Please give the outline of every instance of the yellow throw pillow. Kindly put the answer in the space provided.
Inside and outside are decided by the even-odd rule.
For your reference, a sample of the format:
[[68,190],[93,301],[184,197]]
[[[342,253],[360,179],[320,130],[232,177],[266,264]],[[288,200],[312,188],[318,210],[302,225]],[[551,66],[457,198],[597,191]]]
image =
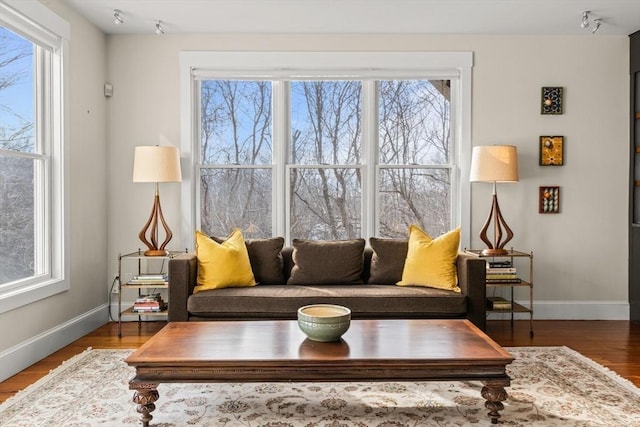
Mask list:
[[448,232],[437,238],[433,239],[418,226],[410,225],[408,249],[401,280],[397,285],[402,286],[423,286],[462,292],[458,286],[456,263],[460,238],[460,227]]
[[230,287],[240,287],[255,286],[256,284],[251,267],[247,249],[240,229],[234,229],[229,237],[223,243],[218,243],[200,231],[196,231],[196,252],[198,264],[198,270],[197,285],[194,289],[194,293],[210,289],[216,289]]

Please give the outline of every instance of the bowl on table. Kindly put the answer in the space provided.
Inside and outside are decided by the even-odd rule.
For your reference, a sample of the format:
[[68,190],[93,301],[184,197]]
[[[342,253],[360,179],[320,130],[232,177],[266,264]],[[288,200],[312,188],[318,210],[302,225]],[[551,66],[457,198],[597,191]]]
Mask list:
[[328,304],[315,304],[302,307],[298,309],[298,324],[300,328],[307,336],[310,340],[322,342],[327,342],[338,341],[349,328],[351,317],[351,310],[343,306]]

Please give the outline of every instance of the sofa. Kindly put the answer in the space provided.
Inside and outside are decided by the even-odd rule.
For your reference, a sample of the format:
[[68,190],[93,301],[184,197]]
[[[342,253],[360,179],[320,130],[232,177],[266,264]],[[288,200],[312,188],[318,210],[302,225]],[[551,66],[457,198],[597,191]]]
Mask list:
[[370,246],[365,247],[364,240],[315,242],[294,240],[291,246],[283,247],[284,238],[272,238],[246,241],[250,264],[257,284],[253,286],[229,287],[194,292],[198,283],[198,259],[195,252],[181,254],[169,260],[168,321],[253,320],[296,319],[298,307],[311,304],[324,303],[341,305],[351,308],[353,319],[412,318],[466,318],[484,331],[486,322],[485,260],[459,251],[455,260],[458,291],[421,286],[396,286],[397,282],[402,278],[403,266],[407,252],[407,240],[370,238]]

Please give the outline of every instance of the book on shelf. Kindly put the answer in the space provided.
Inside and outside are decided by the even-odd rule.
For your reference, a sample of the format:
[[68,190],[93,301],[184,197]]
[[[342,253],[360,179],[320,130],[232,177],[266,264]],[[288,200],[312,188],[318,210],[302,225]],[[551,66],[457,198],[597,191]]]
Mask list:
[[512,309],[512,305],[511,301],[509,301],[501,297],[487,297],[487,305],[489,309],[498,310],[510,310]]
[[142,274],[138,274],[134,275],[134,278],[139,279],[167,279],[169,274],[165,273],[140,273]]
[[166,304],[163,300],[160,293],[155,293],[151,294],[145,295],[140,295],[135,301],[132,310],[137,312],[142,311],[161,311],[166,308]]
[[150,277],[152,278],[146,277],[140,277],[136,276],[128,281],[128,284],[154,285],[167,285],[168,283],[168,278],[164,277]]
[[135,313],[158,313],[163,311],[167,309],[166,305],[164,306],[151,308],[141,307],[132,307],[131,311]]
[[517,274],[511,273],[487,273],[486,275],[486,279],[514,279],[518,278]]
[[515,277],[517,278],[487,278],[486,281],[487,284],[510,284],[508,283],[517,284],[522,283],[522,279]]
[[136,302],[160,302],[162,301],[162,297],[160,293],[153,293],[151,294],[144,295],[140,295],[136,298]]
[[517,273],[517,271],[515,267],[491,267],[487,264],[486,270],[487,274],[513,274]]
[[493,260],[495,261],[487,261],[487,266],[491,268],[508,268],[513,267],[511,260],[501,260],[497,261]]

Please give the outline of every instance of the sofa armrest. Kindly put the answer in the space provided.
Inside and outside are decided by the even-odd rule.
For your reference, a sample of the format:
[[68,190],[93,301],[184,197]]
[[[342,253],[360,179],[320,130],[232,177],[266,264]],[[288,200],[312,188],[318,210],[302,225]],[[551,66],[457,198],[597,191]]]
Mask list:
[[486,329],[486,263],[484,259],[461,252],[458,254],[457,261],[458,286],[460,287],[462,292],[467,298],[467,318],[483,331]]
[[197,273],[197,259],[194,251],[189,253],[181,254],[169,260],[168,272],[169,276],[168,303],[168,321],[188,321],[187,299],[193,292],[193,290],[196,285]]

